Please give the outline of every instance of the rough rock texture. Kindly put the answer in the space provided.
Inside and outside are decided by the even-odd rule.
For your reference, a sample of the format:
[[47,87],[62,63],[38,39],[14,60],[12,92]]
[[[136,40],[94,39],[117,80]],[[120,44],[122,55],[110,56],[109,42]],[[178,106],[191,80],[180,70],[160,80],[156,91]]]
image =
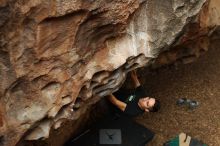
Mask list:
[[[20,139],[35,140],[42,138],[48,138],[51,130],[56,129],[62,129],[62,123],[68,120],[74,120],[73,127],[79,127],[80,125],[78,120],[86,111],[91,106],[95,103],[102,97],[117,90],[123,83],[127,73],[132,70],[139,67],[148,66],[156,67],[176,61],[187,63],[208,49],[208,36],[220,22],[220,4],[218,0],[168,0],[166,1],[156,0],[59,0],[55,1],[39,0],[2,0],[0,3],[0,77],[1,81],[0,86],[0,145],[9,146],[13,146],[17,144]],[[54,143],[53,146],[62,144]]]

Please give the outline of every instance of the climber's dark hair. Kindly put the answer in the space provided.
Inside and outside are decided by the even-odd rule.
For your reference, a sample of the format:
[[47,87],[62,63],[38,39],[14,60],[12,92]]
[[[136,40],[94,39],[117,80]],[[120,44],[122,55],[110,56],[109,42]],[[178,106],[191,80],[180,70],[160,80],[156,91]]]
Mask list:
[[154,106],[149,109],[149,112],[157,112],[160,108],[160,104],[159,100],[155,99],[155,103]]

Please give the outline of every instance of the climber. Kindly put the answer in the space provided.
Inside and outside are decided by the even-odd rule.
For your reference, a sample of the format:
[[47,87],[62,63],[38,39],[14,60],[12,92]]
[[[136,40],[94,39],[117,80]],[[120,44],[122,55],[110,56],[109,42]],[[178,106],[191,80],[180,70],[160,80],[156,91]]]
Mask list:
[[120,90],[114,93],[115,94],[110,94],[108,97],[109,101],[118,108],[120,112],[119,113],[122,111],[123,114],[134,117],[135,116],[139,115],[145,112],[156,112],[158,111],[160,107],[160,103],[157,99],[150,97],[146,96],[146,94],[138,79],[136,71],[135,70],[131,72],[131,78],[134,83],[135,89],[134,89],[130,91]]

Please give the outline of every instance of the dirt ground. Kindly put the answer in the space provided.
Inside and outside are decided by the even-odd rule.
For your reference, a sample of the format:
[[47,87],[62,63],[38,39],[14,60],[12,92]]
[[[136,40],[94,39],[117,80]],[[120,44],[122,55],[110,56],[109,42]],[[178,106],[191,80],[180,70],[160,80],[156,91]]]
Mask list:
[[[146,146],[162,146],[164,142],[165,142],[182,132],[186,133],[191,136],[200,140],[201,140],[210,146],[220,146],[220,45],[219,41],[215,41],[210,49],[207,53],[202,56],[196,61],[190,64],[177,66],[179,67],[172,66],[168,68],[163,68],[158,71],[160,72],[153,71],[142,80],[144,83],[144,87],[150,92],[151,96],[158,98],[161,102],[161,110],[157,113],[147,113],[141,116],[136,119],[141,124],[155,132],[155,138]],[[186,106],[180,107],[176,105],[176,99],[183,97],[195,100],[199,102],[199,106],[195,109],[191,110]]]

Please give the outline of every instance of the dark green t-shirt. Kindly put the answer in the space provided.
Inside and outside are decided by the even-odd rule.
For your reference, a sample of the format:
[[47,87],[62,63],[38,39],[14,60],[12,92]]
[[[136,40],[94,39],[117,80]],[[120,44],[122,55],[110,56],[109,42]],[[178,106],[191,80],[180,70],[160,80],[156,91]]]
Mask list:
[[124,114],[128,115],[129,116],[136,116],[141,114],[144,113],[144,109],[143,111],[138,105],[138,102],[140,98],[147,97],[142,86],[140,86],[135,89],[127,91],[123,90],[120,90],[114,93],[115,97],[119,100],[126,103],[127,105],[125,109]]

